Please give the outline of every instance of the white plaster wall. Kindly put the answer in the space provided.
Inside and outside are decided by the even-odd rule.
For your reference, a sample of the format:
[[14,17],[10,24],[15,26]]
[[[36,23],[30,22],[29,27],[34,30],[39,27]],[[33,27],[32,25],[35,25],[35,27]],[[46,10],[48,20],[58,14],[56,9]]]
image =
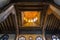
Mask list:
[[[7,40],[15,40],[16,35],[14,34],[7,34],[9,35],[9,39]],[[4,35],[5,34],[0,34],[0,37]]]
[[58,5],[60,5],[60,0],[54,0],[54,2]]
[[0,7],[3,7],[4,5],[8,4],[10,0],[0,0]]

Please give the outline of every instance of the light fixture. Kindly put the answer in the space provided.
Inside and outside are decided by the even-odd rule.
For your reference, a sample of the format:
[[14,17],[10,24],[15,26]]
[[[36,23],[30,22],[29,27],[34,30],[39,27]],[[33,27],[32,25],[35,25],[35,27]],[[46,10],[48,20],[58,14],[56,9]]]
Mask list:
[[21,25],[28,26],[38,26],[40,23],[40,11],[23,11],[21,12],[22,14],[22,22],[23,24]]
[[32,19],[28,19],[24,17],[24,20],[27,22],[35,22],[39,19],[36,17]]

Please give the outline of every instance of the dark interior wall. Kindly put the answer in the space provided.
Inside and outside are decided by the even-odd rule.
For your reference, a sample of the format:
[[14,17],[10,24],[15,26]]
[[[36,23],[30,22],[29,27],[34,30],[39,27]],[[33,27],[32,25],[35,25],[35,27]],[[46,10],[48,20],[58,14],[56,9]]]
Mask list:
[[50,3],[56,5],[54,2],[54,0],[11,0],[11,3],[23,2],[43,2]]
[[10,0],[13,2],[52,2],[54,0]]

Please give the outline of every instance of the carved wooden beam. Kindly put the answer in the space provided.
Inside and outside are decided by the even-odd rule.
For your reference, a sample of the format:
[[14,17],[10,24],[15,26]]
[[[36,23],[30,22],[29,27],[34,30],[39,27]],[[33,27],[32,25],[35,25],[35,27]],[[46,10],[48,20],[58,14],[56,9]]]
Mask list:
[[46,14],[43,27],[42,31],[43,39],[43,40],[47,40],[45,38],[45,32],[46,26],[47,16],[48,18],[47,12]]
[[53,14],[59,19],[60,19],[60,9],[57,8],[52,5],[49,5],[49,7],[48,12],[47,10],[48,15]]
[[9,8],[1,13],[0,14],[0,23],[6,19],[12,11],[12,10],[14,6],[12,4]]

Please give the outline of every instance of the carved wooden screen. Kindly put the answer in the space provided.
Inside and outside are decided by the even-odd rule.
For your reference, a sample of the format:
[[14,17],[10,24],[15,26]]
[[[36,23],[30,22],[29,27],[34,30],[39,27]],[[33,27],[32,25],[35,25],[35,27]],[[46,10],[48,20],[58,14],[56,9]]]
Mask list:
[[0,33],[15,33],[16,31],[16,15],[15,10],[13,5],[10,6],[10,7],[0,14]]

